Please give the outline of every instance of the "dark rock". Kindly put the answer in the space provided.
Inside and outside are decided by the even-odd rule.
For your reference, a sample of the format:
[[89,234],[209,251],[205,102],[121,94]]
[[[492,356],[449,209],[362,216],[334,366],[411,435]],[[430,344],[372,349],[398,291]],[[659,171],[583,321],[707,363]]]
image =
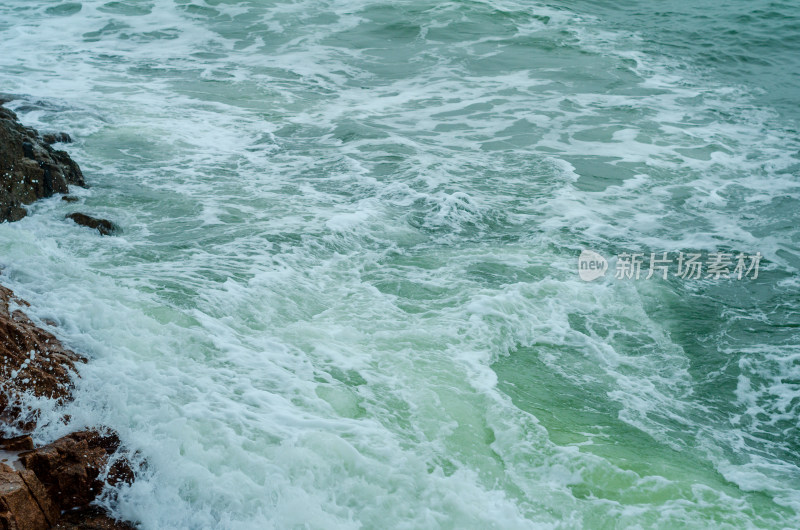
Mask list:
[[67,400],[71,386],[71,377],[76,363],[85,361],[82,357],[69,350],[65,349],[53,335],[38,327],[20,310],[9,313],[9,303],[13,300],[22,305],[26,305],[20,300],[15,298],[13,292],[0,285],[0,355],[4,363],[0,366],[0,420],[26,430],[33,428],[33,420],[22,417],[21,398],[22,394],[29,392],[36,396]]
[[[19,454],[19,460],[26,469],[31,471],[38,477],[50,496],[61,510],[87,507],[104,488],[103,473],[106,468],[110,457],[119,449],[119,440],[116,435],[90,431],[81,431],[65,436],[46,446]],[[108,482],[113,485],[121,481],[130,483],[133,479],[133,473],[124,459],[118,459],[108,475]]]
[[29,142],[25,141],[23,142],[22,143],[23,153],[25,157],[35,160],[35,157],[33,149],[33,144]]
[[58,133],[51,133],[42,135],[42,139],[44,143],[50,145],[56,143],[71,143],[72,140],[69,134],[62,132]]
[[1,187],[0,188],[0,222],[5,221],[16,221],[22,219],[27,213],[27,212],[18,198]]
[[118,521],[109,517],[103,510],[95,507],[90,507],[85,509],[69,511],[64,514],[54,528],[62,530],[134,530],[133,526],[125,522]]
[[98,230],[101,235],[113,235],[119,230],[117,226],[108,220],[96,218],[77,212],[66,215],[66,218],[72,219],[77,224]]
[[18,220],[27,215],[23,205],[29,204],[38,199],[51,196],[55,193],[67,193],[69,184],[83,186],[85,184],[81,170],[66,152],[55,150],[38,136],[37,132],[20,124],[16,115],[5,107],[0,107],[0,222]]
[[79,198],[71,195],[64,195],[63,197],[62,195],[62,200],[70,203],[79,201]]

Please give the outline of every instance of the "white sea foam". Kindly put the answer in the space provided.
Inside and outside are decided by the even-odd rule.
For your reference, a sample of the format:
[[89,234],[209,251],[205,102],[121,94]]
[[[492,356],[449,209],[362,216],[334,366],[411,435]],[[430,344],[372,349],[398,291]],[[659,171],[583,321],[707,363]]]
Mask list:
[[[148,528],[590,527],[614,517],[622,525],[764,525],[772,521],[718,475],[747,492],[765,492],[790,509],[781,521],[797,522],[798,499],[790,465],[754,452],[735,457],[760,423],[794,418],[795,386],[775,378],[795,364],[784,352],[771,350],[744,366],[735,395],[750,423],[732,426],[692,397],[695,376],[688,356],[656,317],[652,302],[674,294],[667,284],[581,283],[572,265],[582,243],[605,249],[714,250],[721,244],[762,254],[777,267],[792,271],[798,262],[790,234],[760,232],[751,221],[758,214],[765,227],[781,215],[770,211],[778,197],[800,197],[793,169],[796,140],[769,131],[774,114],[747,107],[747,92],[693,83],[663,61],[626,48],[638,46],[638,36],[604,30],[601,21],[560,9],[508,1],[457,5],[422,4],[410,12],[366,1],[274,4],[82,2],[80,11],[64,16],[48,15],[46,2],[25,2],[27,13],[4,6],[0,79],[26,123],[45,129],[68,130],[78,141],[69,148],[94,188],[76,191],[82,202],[43,201],[21,222],[0,227],[4,282],[31,302],[34,318],[56,320],[58,337],[92,359],[81,371],[74,402],[55,411],[45,402],[41,442],[83,426],[106,425],[117,430],[141,469],[136,482],[109,501],[115,512]],[[624,456],[602,454],[616,443],[633,452],[632,441],[599,425],[583,425],[578,442],[560,442],[558,428],[509,395],[496,366],[527,351],[544,371],[529,392],[555,378],[592,396],[580,411],[558,410],[552,414],[605,414],[657,444],[650,469],[626,467]],[[75,208],[109,217],[125,229],[117,238],[103,238],[62,218]],[[565,55],[514,54],[533,38]],[[489,37],[470,33],[470,16],[497,32]],[[758,388],[749,381],[749,372],[771,382]],[[684,476],[670,469],[672,457],[686,467]]]

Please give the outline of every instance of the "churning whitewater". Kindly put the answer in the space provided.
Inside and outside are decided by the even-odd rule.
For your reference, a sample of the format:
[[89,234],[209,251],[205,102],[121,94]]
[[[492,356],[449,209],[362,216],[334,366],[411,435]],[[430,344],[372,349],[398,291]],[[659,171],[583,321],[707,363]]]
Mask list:
[[[0,91],[17,97],[7,105],[29,126],[68,132],[76,142],[69,149],[92,187],[72,190],[78,204],[51,198],[32,205],[25,220],[0,225],[2,282],[31,303],[31,316],[92,362],[80,367],[74,401],[59,408],[43,399],[39,443],[87,426],[105,425],[115,430],[140,470],[136,480],[107,499],[113,514],[147,528],[787,528],[800,526],[800,279],[800,147],[798,123],[800,9],[788,1],[604,2],[295,0],[215,0],[83,1],[5,0],[0,7]],[[580,280],[576,263],[584,248],[608,257],[633,252],[738,252],[763,255],[759,277],[737,280],[662,278]],[[79,209],[113,220],[123,233],[104,238],[63,219]]]

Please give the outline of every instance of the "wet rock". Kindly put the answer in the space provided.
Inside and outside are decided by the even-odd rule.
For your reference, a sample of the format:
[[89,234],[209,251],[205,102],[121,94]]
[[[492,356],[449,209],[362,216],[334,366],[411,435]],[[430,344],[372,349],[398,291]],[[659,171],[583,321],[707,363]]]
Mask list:
[[0,449],[7,451],[23,451],[32,450],[34,447],[33,441],[30,435],[24,435],[10,438],[0,438]]
[[15,298],[13,292],[0,285],[0,358],[3,362],[0,366],[0,420],[26,430],[32,428],[34,419],[23,417],[20,404],[22,394],[29,392],[36,396],[57,399],[68,399],[71,386],[71,377],[76,363],[86,361],[82,357],[64,347],[53,335],[38,327],[20,310],[10,311],[10,304],[25,305],[21,300]]
[[[0,462],[0,529],[47,529],[51,528],[113,530],[134,528],[127,523],[117,521],[108,516],[102,509],[88,506],[102,490],[104,486],[102,479],[111,457],[119,448],[119,440],[115,435],[93,431],[84,431],[68,435],[38,449],[33,449],[29,435],[7,441],[5,451],[10,452],[10,445],[22,445],[31,449],[16,454],[18,469]],[[132,481],[132,473],[125,460],[118,458],[108,474],[109,478],[117,467],[116,480]]]
[[64,530],[134,530],[133,525],[110,518],[105,512],[98,508],[90,507],[85,509],[71,511],[64,514],[54,528]]
[[18,198],[0,187],[0,222],[5,221],[16,221],[22,219],[27,213]]
[[87,507],[102,490],[105,484],[104,477],[111,486],[121,481],[130,483],[133,479],[133,473],[124,459],[117,459],[105,478],[105,471],[110,459],[119,448],[119,438],[114,434],[91,431],[81,431],[65,436],[46,446],[19,454],[19,460],[24,467],[36,475],[60,510]]
[[25,141],[23,142],[22,143],[23,153],[25,157],[35,160],[35,157],[33,148],[33,144],[30,142]]
[[[19,469],[0,462],[0,528],[49,528],[58,521],[61,510],[85,507],[101,492],[106,483],[132,482],[133,474],[125,459],[113,457],[120,445],[116,435],[94,431],[83,431],[68,435],[36,450],[29,435],[0,439],[0,458]],[[9,289],[0,286],[0,357],[4,363],[0,366],[0,420],[19,429],[30,430],[35,426],[35,418],[23,414],[20,397],[25,393],[62,400],[68,399],[75,364],[84,361],[82,357],[64,348],[53,335],[39,328],[20,310],[11,310],[12,304],[25,307],[27,303],[16,298]],[[125,526],[108,526],[105,528],[125,528]],[[105,523],[116,524],[110,518]],[[102,521],[94,516],[92,520]]]
[[51,133],[42,135],[42,139],[44,143],[50,145],[56,143],[71,143],[72,139],[69,134],[62,132],[58,133]]
[[42,139],[34,129],[26,127],[19,123],[17,116],[10,110],[0,106],[0,222],[19,220],[27,214],[24,205],[29,204],[41,198],[49,197],[56,193],[68,193],[68,185],[85,185],[81,170],[66,152],[55,150]]
[[62,201],[65,201],[70,203],[79,201],[79,198],[75,196],[69,195],[65,195],[63,196],[62,197]]
[[18,471],[4,464],[0,464],[0,527],[7,529],[27,529],[34,530],[51,528],[59,519],[60,513],[57,507],[52,501],[43,485],[31,471],[25,470]]
[[[127,460],[116,455],[120,442],[115,434],[81,430],[36,450],[29,435],[0,439],[0,530],[61,528],[68,529],[127,530],[134,527],[110,518],[102,509],[88,506],[107,484],[130,483],[134,477]],[[11,311],[14,304],[24,307],[28,304],[0,285],[0,422],[7,429],[28,432],[35,428],[37,417],[23,406],[23,394],[60,400],[69,400],[75,364],[86,360],[63,346],[53,335],[38,327],[19,309]],[[36,131],[22,126],[12,112],[0,106],[0,222],[19,220],[27,214],[24,205],[56,193],[67,193],[69,184],[85,186],[80,169],[66,152],[55,150],[48,144],[71,141],[68,135],[61,133],[40,138]],[[77,213],[68,216],[80,224],[94,228],[106,235],[117,231],[112,222]],[[63,196],[67,202],[78,201],[74,196]],[[0,104],[8,100],[0,93]]]
[[95,218],[82,213],[75,212],[67,215],[66,218],[72,219],[77,224],[98,230],[101,235],[113,235],[118,231],[118,227],[113,223],[105,219]]

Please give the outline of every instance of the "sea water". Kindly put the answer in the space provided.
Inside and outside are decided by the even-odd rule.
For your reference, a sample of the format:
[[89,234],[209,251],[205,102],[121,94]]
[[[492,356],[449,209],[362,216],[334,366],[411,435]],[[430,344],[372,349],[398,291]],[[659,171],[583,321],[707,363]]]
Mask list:
[[[40,201],[21,222],[0,225],[1,281],[31,303],[30,315],[91,361],[79,369],[74,401],[63,406],[30,400],[41,413],[40,444],[76,429],[104,425],[118,432],[137,470],[136,481],[103,497],[114,514],[149,528],[791,528],[800,526],[800,278],[800,105],[800,6],[788,0],[409,1],[336,0],[154,0],[84,1],[4,0],[0,6],[0,91],[17,96],[9,105],[28,126],[70,133],[76,142],[65,147],[82,168],[90,188],[73,190],[80,202]],[[762,254],[758,277],[732,278],[615,278],[623,254],[661,252]],[[117,237],[102,237],[63,218],[74,210],[110,219],[123,228]],[[591,283],[579,279],[576,259],[586,248],[610,259],[609,272]]]

